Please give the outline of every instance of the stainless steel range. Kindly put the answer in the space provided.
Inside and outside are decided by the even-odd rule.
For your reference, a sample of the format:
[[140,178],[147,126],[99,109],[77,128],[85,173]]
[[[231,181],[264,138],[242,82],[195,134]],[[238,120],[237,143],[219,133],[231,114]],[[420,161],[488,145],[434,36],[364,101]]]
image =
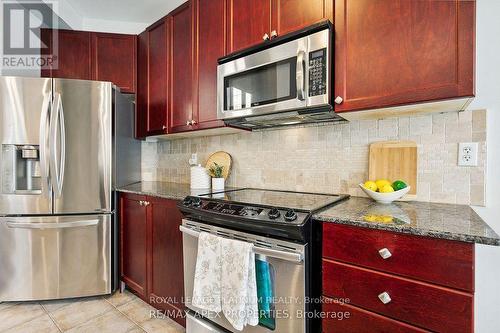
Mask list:
[[208,232],[222,237],[231,238],[253,243],[256,258],[268,263],[273,276],[271,289],[272,301],[270,314],[265,322],[253,327],[247,326],[242,332],[250,333],[274,332],[278,333],[303,332],[319,332],[319,321],[307,317],[306,313],[311,314],[320,309],[319,303],[307,301],[311,299],[319,300],[321,289],[320,260],[321,228],[311,222],[311,215],[349,197],[345,195],[334,195],[278,191],[247,188],[193,197],[187,197],[178,206],[186,217],[180,229],[183,233],[185,301],[188,309],[187,333],[224,332],[237,332],[223,316],[204,312],[192,305],[190,301],[192,295],[197,254],[198,238],[200,232]]

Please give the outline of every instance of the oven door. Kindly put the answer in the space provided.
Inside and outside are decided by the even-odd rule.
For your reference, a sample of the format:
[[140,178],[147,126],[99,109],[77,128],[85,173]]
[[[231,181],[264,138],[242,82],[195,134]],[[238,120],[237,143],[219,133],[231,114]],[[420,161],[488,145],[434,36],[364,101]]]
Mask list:
[[308,38],[301,38],[225,63],[218,66],[218,119],[230,119],[274,113],[287,110],[302,109],[307,106],[306,93],[306,66],[308,59]]
[[[272,332],[277,333],[306,332],[306,322],[304,318],[305,306],[305,267],[304,260],[306,253],[306,246],[253,235],[187,220],[183,220],[183,224],[180,228],[183,234],[184,285],[185,291],[185,305],[191,310],[204,315],[205,319],[197,319],[191,318],[191,325],[188,324],[187,333],[216,332],[224,332],[208,325],[213,331],[207,330],[207,325],[203,325],[204,321],[212,322],[230,332],[259,333]],[[222,237],[227,237],[254,243],[254,249],[257,259],[267,262],[274,278],[272,287],[274,303],[270,305],[275,311],[270,320],[266,320],[267,325],[247,326],[241,331],[235,330],[222,314],[208,313],[193,306],[191,302],[193,292],[198,243],[198,236],[201,231],[216,234]],[[201,326],[206,329],[202,331]]]

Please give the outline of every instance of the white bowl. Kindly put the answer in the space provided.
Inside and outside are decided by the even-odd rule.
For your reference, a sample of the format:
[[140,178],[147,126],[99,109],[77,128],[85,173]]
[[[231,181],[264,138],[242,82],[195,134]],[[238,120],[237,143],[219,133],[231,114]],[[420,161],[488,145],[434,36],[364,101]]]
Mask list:
[[359,184],[359,187],[371,198],[379,203],[388,204],[392,203],[394,201],[399,199],[409,192],[411,188],[412,187],[408,186],[405,188],[398,191],[397,191],[386,193],[375,192],[364,187],[364,184]]

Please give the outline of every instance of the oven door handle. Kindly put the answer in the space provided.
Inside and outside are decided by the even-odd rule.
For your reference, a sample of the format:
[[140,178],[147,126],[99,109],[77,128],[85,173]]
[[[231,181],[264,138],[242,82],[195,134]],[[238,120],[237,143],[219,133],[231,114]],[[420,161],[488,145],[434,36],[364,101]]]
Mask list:
[[297,97],[297,99],[302,101],[305,100],[305,62],[304,60],[305,56],[305,52],[303,51],[299,51],[297,55],[296,74]]
[[[254,245],[253,248],[254,253],[274,258],[296,263],[303,263],[303,258],[302,254],[283,251],[272,249],[259,247]],[[200,232],[194,230],[181,225],[179,228],[182,233],[198,238],[200,234]]]

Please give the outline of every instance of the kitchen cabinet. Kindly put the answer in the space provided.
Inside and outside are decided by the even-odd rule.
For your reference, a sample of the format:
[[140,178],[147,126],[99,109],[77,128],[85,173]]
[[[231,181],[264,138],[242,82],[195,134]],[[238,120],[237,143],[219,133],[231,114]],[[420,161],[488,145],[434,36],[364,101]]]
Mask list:
[[196,121],[193,116],[193,44],[194,40],[193,27],[193,9],[191,1],[188,1],[172,12],[169,16],[171,23],[171,80],[170,93],[172,97],[170,103],[171,110],[169,124],[169,133],[181,132],[191,130],[193,125],[196,125]]
[[[182,235],[178,228],[182,223],[182,216],[180,212],[176,207],[177,201],[149,197],[148,199],[149,219],[150,249],[148,276],[148,299],[153,306],[165,311],[177,311],[180,316],[185,308],[182,302],[184,295],[183,268]],[[185,324],[182,320],[178,323]]]
[[335,71],[333,99],[336,99],[335,112],[341,112],[397,106],[407,104],[474,96],[475,0],[412,0],[404,1],[382,0],[335,0]]
[[272,30],[276,31],[278,35],[281,35],[295,31],[306,27],[323,20],[328,19],[333,22],[333,0],[275,0],[276,2],[273,18],[274,21]]
[[54,56],[54,65],[47,68],[41,69],[41,77],[49,77],[75,79],[92,80],[92,56],[91,33],[89,32],[66,30],[57,30],[57,42],[53,38],[53,30],[49,29],[42,29],[42,42],[49,48],[42,53]]
[[120,194],[120,256],[121,278],[123,282],[139,296],[146,300],[147,296],[147,268],[146,264],[147,248],[147,215],[146,206],[142,203],[146,201],[146,196],[128,194]]
[[169,43],[168,39],[169,31],[169,25],[167,19],[163,19],[147,29],[148,41],[148,85],[148,102],[146,122],[147,126],[147,135],[153,135],[166,134],[168,126],[169,100],[169,96],[168,92],[169,86],[168,82],[169,68]]
[[100,81],[110,81],[119,87],[123,93],[134,93],[136,88],[136,36],[132,35],[113,34],[105,33],[92,33],[93,61],[93,79]]
[[135,137],[139,139],[147,137],[148,125],[148,84],[149,79],[148,72],[148,54],[149,50],[148,41],[148,32],[147,30],[138,35],[137,40],[137,80],[136,99],[135,122]]
[[[341,321],[331,318],[323,319],[323,332],[359,332],[359,328],[373,322],[381,331],[398,332],[418,332],[425,330],[445,332],[472,332],[474,325],[473,321],[474,295],[474,244],[431,238],[329,223],[323,223],[323,245],[322,282],[324,299],[323,311],[346,311],[351,313],[353,317]],[[348,300],[347,304],[339,304],[338,300]]]
[[178,228],[182,222],[182,215],[176,206],[178,201],[148,196],[125,193],[120,193],[120,225],[121,253],[120,257],[121,267],[121,279],[128,287],[155,308],[177,314],[172,319],[185,326],[185,322],[181,315],[184,309],[183,300],[184,289],[183,278],[183,262],[182,235]]
[[194,79],[195,85],[193,111],[197,129],[204,129],[220,127],[224,126],[224,122],[217,119],[217,60],[225,55],[226,46],[225,37],[225,19],[226,15],[225,6],[226,0],[194,0],[195,12],[195,56]]
[[132,35],[101,33],[67,30],[57,30],[57,45],[53,38],[53,29],[42,29],[41,35],[42,41],[49,48],[40,52],[45,55],[53,55],[58,60],[50,68],[42,68],[41,77],[49,77],[73,79],[109,81],[116,85],[125,93],[134,93],[136,77],[136,36]]

